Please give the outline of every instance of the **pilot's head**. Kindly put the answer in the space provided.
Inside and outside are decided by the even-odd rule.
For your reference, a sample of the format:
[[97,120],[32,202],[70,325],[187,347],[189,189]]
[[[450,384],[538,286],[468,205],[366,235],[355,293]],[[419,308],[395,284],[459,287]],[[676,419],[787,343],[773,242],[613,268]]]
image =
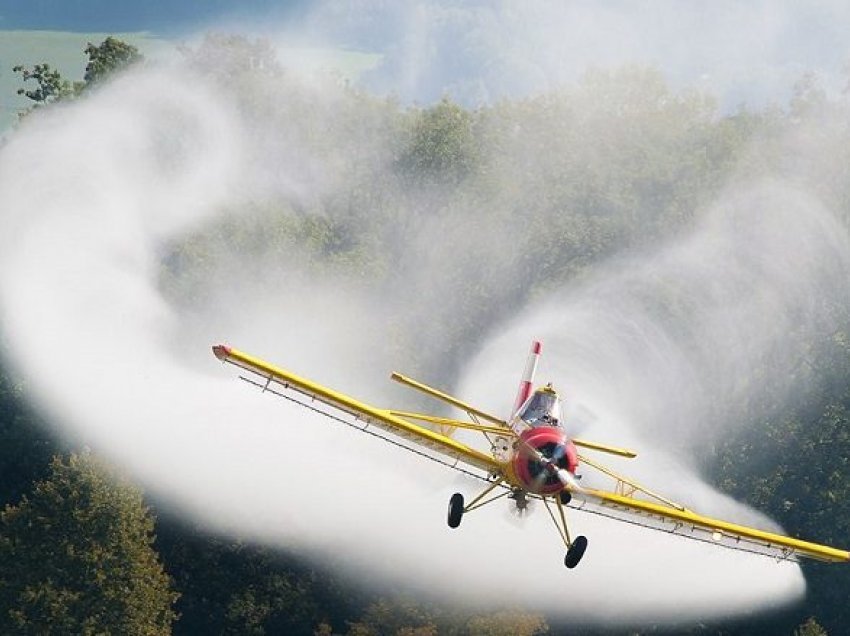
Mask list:
[[533,392],[520,412],[520,417],[531,426],[559,426],[561,418],[560,400],[551,383]]

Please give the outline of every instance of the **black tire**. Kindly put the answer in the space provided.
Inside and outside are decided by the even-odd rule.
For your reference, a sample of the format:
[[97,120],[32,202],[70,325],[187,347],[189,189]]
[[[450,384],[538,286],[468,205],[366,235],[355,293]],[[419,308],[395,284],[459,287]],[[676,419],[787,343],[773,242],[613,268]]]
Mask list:
[[586,550],[588,543],[586,536],[578,536],[568,550],[564,562],[565,566],[570,569],[575,568],[581,560]]
[[464,510],[464,500],[463,495],[459,493],[455,493],[450,499],[448,509],[448,515],[447,519],[449,527],[456,528],[460,525]]
[[560,501],[563,505],[567,505],[571,502],[572,496],[571,492],[565,489],[560,491],[559,496]]

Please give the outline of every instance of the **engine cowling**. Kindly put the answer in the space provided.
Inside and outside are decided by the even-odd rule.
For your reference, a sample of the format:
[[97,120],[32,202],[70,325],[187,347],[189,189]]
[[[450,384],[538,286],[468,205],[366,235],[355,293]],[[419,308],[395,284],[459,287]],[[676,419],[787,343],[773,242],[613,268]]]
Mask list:
[[[545,495],[557,493],[564,487],[556,472],[557,469],[564,469],[574,475],[578,465],[578,459],[576,447],[567,437],[563,429],[556,427],[541,426],[522,431],[512,463],[513,473],[528,492]],[[541,461],[544,457],[546,461]]]

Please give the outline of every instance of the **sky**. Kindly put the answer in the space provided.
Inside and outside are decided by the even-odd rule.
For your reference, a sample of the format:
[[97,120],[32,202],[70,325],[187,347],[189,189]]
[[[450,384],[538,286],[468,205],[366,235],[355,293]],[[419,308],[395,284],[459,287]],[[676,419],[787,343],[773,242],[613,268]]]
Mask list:
[[160,0],[148,3],[42,0],[27,3],[0,1],[0,29],[45,29],[83,31],[148,31],[165,38],[179,39],[206,29],[242,29],[263,33],[281,43],[297,42],[383,54],[383,63],[361,79],[370,90],[392,94],[406,102],[430,103],[447,94],[468,105],[491,103],[505,97],[525,96],[553,89],[578,79],[588,68],[636,64],[658,67],[675,87],[705,90],[715,95],[724,111],[786,103],[796,82],[806,73],[816,73],[826,89],[838,94],[846,84],[845,66],[850,58],[850,44],[845,36],[850,22],[850,4],[834,0],[806,3],[784,0],[741,3],[728,0],[710,2],[663,0],[651,3],[610,0],[602,3],[588,0],[515,2],[439,0],[433,2],[360,0],[352,2],[277,2],[257,0],[235,4],[220,0],[173,3]]
[[0,0],[0,29],[63,30],[85,32],[112,32],[149,31],[162,35],[177,34],[192,30],[207,22],[220,22],[234,16],[251,18],[255,20],[282,19],[310,3],[297,0],[246,0],[236,3],[225,0],[184,0],[178,3],[167,0],[151,0],[142,3],[136,2],[101,0],[77,0],[70,2],[63,0],[29,0],[25,2],[14,0]]

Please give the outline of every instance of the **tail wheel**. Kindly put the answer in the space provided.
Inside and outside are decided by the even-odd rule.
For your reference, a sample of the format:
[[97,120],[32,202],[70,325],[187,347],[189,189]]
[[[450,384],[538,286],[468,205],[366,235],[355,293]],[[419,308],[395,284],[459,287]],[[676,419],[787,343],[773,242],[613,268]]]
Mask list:
[[464,500],[463,495],[459,493],[455,493],[449,500],[448,513],[447,519],[449,527],[456,528],[460,525],[464,510]]
[[572,493],[568,490],[565,489],[560,491],[558,495],[561,503],[565,505],[569,504],[572,498]]
[[578,536],[568,550],[564,562],[565,566],[570,569],[575,568],[582,558],[586,550],[588,543],[586,536]]

